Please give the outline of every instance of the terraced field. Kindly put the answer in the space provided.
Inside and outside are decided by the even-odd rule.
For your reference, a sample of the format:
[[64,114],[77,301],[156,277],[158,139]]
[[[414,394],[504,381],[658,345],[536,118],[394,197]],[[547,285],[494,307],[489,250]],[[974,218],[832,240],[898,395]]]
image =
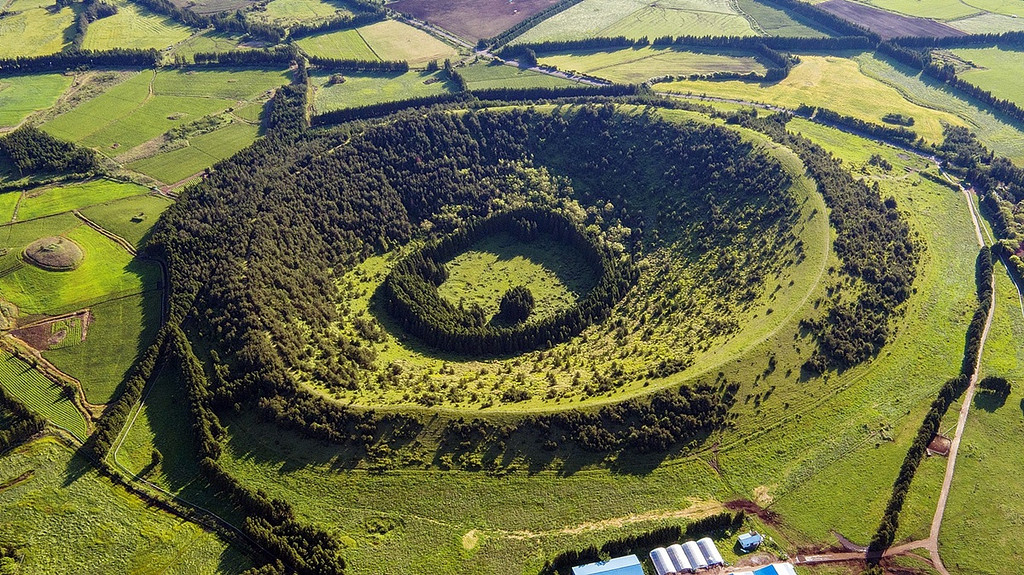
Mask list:
[[81,440],[86,438],[87,426],[83,415],[65,395],[62,388],[44,376],[27,363],[5,351],[0,351],[0,383],[6,391],[28,407],[57,425],[67,430]]

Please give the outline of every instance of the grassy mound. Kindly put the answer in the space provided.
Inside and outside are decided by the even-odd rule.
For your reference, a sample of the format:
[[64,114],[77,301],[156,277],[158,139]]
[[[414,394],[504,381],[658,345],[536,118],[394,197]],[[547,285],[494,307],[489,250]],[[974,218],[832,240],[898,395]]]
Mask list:
[[25,249],[24,254],[26,261],[48,271],[70,271],[78,268],[84,259],[84,253],[80,246],[66,237],[50,236],[39,239],[32,243]]

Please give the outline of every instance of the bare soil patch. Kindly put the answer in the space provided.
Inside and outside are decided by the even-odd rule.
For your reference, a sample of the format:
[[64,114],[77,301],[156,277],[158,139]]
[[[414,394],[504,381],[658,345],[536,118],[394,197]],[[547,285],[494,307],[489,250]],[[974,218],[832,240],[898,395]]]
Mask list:
[[865,27],[878,34],[884,39],[889,39],[897,37],[939,37],[962,36],[967,34],[947,25],[931,20],[901,15],[865,5],[845,0],[829,0],[817,6],[835,15]]
[[79,343],[86,340],[88,326],[92,319],[91,310],[83,310],[75,313],[54,318],[15,330],[11,332],[13,336],[19,339],[38,351],[45,351],[61,345],[69,335],[69,330],[62,326],[58,329],[54,329],[54,325],[63,324],[67,325],[69,320],[76,320],[80,322],[81,330],[73,335],[80,338]]
[[399,0],[387,6],[395,10],[439,26],[465,39],[474,41],[484,38],[490,38],[556,3],[556,0]]
[[747,514],[752,514],[757,516],[762,520],[769,524],[777,524],[779,519],[777,514],[773,511],[766,509],[754,502],[746,499],[737,499],[725,503],[725,508],[731,511],[743,511]]
[[68,238],[57,236],[49,236],[37,240],[28,246],[23,253],[25,261],[49,271],[68,271],[76,269],[81,263],[84,258],[84,253],[80,246]]

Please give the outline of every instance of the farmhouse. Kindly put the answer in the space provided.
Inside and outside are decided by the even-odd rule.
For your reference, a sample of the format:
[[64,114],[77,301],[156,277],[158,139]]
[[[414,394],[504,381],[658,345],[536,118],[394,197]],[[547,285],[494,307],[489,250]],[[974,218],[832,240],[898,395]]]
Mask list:
[[739,535],[738,539],[738,543],[741,550],[745,552],[750,552],[758,548],[763,541],[763,536],[755,532],[750,532]]
[[580,566],[573,567],[572,570],[573,575],[645,575],[640,561],[636,555],[628,555],[604,561],[601,561]]

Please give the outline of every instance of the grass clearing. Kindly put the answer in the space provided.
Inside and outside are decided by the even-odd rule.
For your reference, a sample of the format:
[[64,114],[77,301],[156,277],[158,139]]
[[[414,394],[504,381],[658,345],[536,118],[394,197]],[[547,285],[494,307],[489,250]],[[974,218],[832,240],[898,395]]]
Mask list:
[[14,217],[14,211],[20,200],[22,192],[18,191],[10,191],[0,194],[0,223],[8,223],[12,221]]
[[133,170],[145,174],[165,183],[172,184],[204,170],[219,161],[227,158],[252,144],[257,138],[259,131],[258,126],[235,121],[215,131],[190,138],[187,146],[158,154],[154,156],[133,162],[127,166]]
[[173,49],[173,54],[184,56],[190,59],[197,53],[221,52],[252,49],[241,46],[242,41],[241,37],[219,32],[208,30],[193,35],[187,39],[176,44]]
[[[5,351],[0,351],[0,383],[6,391],[31,409],[55,424],[69,431],[79,439],[84,441],[87,433],[87,424],[82,414],[74,404],[64,395],[62,387],[44,376],[24,361]],[[0,529],[0,534],[5,530]]]
[[16,0],[6,9],[12,13],[0,19],[0,58],[43,56],[59,52],[70,44],[78,11],[77,7],[67,6],[55,12],[51,11],[52,3],[45,3],[38,0]]
[[735,36],[749,36],[756,35],[750,24],[729,0],[669,0],[665,2],[653,2],[645,0],[584,0],[579,3],[541,22],[518,37],[514,42],[538,42],[582,39],[586,38],[623,35],[632,38],[648,37],[652,39],[663,35],[680,36],[730,35]]
[[162,291],[150,291],[143,294],[116,299],[91,306],[92,320],[88,326],[86,339],[73,347],[52,348],[43,353],[44,357],[61,370],[81,381],[87,400],[95,404],[105,404],[116,398],[125,374],[141,353],[152,343],[160,324]]
[[66,91],[71,84],[73,78],[59,74],[37,74],[39,75],[16,76],[0,78],[0,127],[11,127],[18,124],[32,113],[53,106],[62,93]]
[[639,48],[612,51],[598,50],[565,52],[545,54],[539,58],[541,63],[555,66],[562,70],[576,71],[603,78],[618,83],[641,83],[656,77],[671,76],[686,76],[719,72],[752,73],[764,73],[767,68],[753,55],[732,51],[694,51],[672,48],[659,49],[648,47]]
[[759,29],[770,36],[791,37],[823,37],[831,35],[805,19],[772,6],[753,0],[737,0],[737,5],[740,11],[753,21],[755,30]]
[[490,61],[481,60],[470,65],[456,69],[471,90],[478,90],[509,87],[518,88],[547,87],[560,87],[576,85],[575,82],[517,67],[490,63]]
[[30,573],[70,574],[87,572],[128,573],[239,573],[252,566],[244,555],[196,525],[147,505],[99,475],[86,460],[52,438],[44,438],[19,447],[0,459],[0,483],[32,470],[31,478],[0,493],[0,543],[20,548],[25,557],[20,570]]
[[83,215],[107,230],[125,239],[138,249],[142,248],[147,240],[152,229],[165,209],[170,206],[173,202],[165,197],[153,195],[143,195],[91,206],[82,210]]
[[89,25],[82,46],[85,50],[109,50],[115,48],[137,48],[142,49],[153,48],[162,50],[187,39],[192,35],[192,30],[169,17],[155,13],[137,4],[122,0],[112,2],[119,8],[117,14],[93,22]]
[[331,18],[354,14],[344,2],[336,1],[314,0],[271,0],[262,10],[258,9],[247,13],[247,18],[287,25],[295,23],[327,20]]
[[411,67],[422,67],[432,60],[455,59],[459,54],[454,48],[417,28],[395,20],[386,20],[355,29],[371,50],[379,59],[387,61],[407,61]]
[[23,193],[17,216],[19,220],[26,220],[70,211],[105,202],[148,193],[148,189],[137,184],[104,179],[95,179],[84,182],[32,190]]
[[498,313],[498,305],[503,295],[513,287],[525,285],[531,292],[536,302],[529,321],[554,315],[559,311],[567,308],[586,295],[596,282],[593,270],[570,247],[560,245],[552,238],[539,238],[535,241],[521,242],[507,234],[499,234],[481,240],[446,264],[448,279],[438,287],[438,292],[452,304],[478,305],[484,309],[488,320]]
[[[975,15],[981,12],[978,8],[960,0],[931,0],[924,2],[917,0],[870,0],[870,4],[881,9],[905,15],[944,21],[953,20]],[[1012,0],[1003,3],[1018,3]],[[1024,10],[1024,4],[1021,5]]]
[[1003,377],[1012,383],[1011,395],[1003,401],[983,393],[976,394],[964,432],[939,542],[943,559],[952,573],[986,575],[1004,572],[1005,566],[1024,562],[1024,551],[1014,542],[1012,525],[1017,525],[1024,515],[1024,502],[1020,497],[1020,466],[1024,464],[1024,457],[1015,441],[1024,428],[1024,352],[1019,344],[1024,335],[1024,321],[1017,293],[1001,262],[995,265],[996,285],[996,311],[983,354],[980,377],[992,376]]
[[311,75],[315,86],[314,105],[315,112],[320,113],[343,108],[363,106],[377,103],[444,94],[454,90],[441,72],[411,71],[403,74],[381,74],[359,73],[345,74],[345,82],[331,85],[329,74],[317,73]]
[[959,77],[988,91],[999,98],[1010,100],[1020,106],[1024,106],[1024,52],[994,48],[982,49],[955,49],[951,52],[959,58],[971,63],[975,67],[959,73]]
[[[159,267],[153,263],[134,259],[121,247],[84,224],[72,215],[66,214],[0,227],[0,245],[9,251],[0,258],[0,269],[12,270],[0,277],[0,296],[14,304],[20,309],[21,315],[56,314],[73,311],[119,296],[141,293],[158,285],[160,274]],[[21,253],[25,246],[39,238],[53,235],[69,237],[85,251],[85,258],[77,270],[65,272],[49,272],[27,264],[19,268]]]
[[295,42],[302,50],[311,56],[330,58],[364,60],[381,60],[367,44],[361,35],[354,29],[346,29],[302,38]]
[[970,34],[999,34],[1007,32],[1024,31],[1024,19],[998,14],[992,14],[988,13],[959,20],[948,22],[949,25],[963,32]]

